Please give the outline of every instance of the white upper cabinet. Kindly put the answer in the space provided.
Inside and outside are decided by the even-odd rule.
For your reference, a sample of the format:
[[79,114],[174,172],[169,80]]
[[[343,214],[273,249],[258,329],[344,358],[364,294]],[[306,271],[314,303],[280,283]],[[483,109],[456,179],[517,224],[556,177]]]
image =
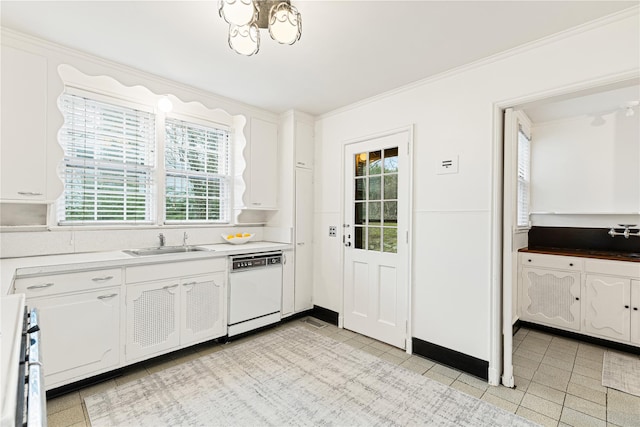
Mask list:
[[9,47],[3,45],[1,55],[1,124],[0,149],[1,153],[0,176],[1,180],[0,199],[4,201],[43,201],[47,200],[46,170],[47,90],[47,59],[43,57]]
[[247,185],[244,195],[244,207],[248,209],[277,209],[278,171],[278,131],[277,124],[251,117],[250,128],[250,137],[248,147],[245,154],[247,162],[247,169],[245,173],[245,181]]
[[313,168],[314,148],[314,129],[312,124],[311,124],[297,120],[295,122],[295,163],[296,167]]

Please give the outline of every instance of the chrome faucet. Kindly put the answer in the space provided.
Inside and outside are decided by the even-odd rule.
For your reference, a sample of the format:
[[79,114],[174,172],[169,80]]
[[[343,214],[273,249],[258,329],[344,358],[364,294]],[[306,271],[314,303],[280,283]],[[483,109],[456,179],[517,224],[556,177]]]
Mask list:
[[159,237],[159,241],[160,245],[158,246],[162,247],[165,246],[165,236],[162,234],[164,233],[160,233],[158,237]]
[[189,236],[186,231],[185,233],[184,231],[183,238],[183,246],[186,246],[186,243]]
[[611,237],[619,236],[623,236],[627,239],[631,236],[633,236],[640,237],[640,230],[636,232],[631,232],[631,228],[635,227],[635,224],[618,224],[619,226],[624,228],[624,232],[617,232],[614,227],[611,228],[608,233]]

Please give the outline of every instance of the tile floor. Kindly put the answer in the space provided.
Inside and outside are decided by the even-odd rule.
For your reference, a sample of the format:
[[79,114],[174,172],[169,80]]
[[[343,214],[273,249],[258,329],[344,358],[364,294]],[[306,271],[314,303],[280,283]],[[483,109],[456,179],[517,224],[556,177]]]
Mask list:
[[[521,329],[514,335],[514,368],[516,388],[492,387],[482,380],[418,356],[410,356],[401,350],[358,334],[329,325],[319,329],[301,320],[281,324],[278,328],[285,328],[297,323],[301,323],[313,330],[457,389],[463,392],[494,404],[545,426],[640,426],[640,398],[601,386],[602,359],[605,349],[597,346],[532,330]],[[148,375],[171,366],[236,345],[256,335],[223,344],[203,344],[168,355],[128,369],[120,377],[49,400],[47,404],[49,426],[90,426],[89,418],[84,404],[84,397]],[[272,328],[259,334],[269,334]],[[314,323],[321,323],[313,318]]]

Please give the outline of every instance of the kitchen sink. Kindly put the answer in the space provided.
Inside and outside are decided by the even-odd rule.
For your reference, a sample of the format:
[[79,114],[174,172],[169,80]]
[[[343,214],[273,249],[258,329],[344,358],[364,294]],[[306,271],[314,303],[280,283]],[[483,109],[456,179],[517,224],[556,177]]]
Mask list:
[[159,247],[137,249],[125,250],[122,252],[135,256],[146,256],[168,254],[182,253],[202,251],[210,251],[209,249],[201,247],[195,246],[163,246]]

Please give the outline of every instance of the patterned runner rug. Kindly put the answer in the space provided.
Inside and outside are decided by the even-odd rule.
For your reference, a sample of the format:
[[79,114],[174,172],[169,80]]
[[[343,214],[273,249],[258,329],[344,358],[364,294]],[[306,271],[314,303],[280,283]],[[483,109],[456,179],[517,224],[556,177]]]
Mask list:
[[640,356],[624,354],[612,351],[605,351],[603,359],[602,386],[609,387],[640,397]]
[[531,426],[535,424],[495,406],[347,345],[316,333],[302,325],[279,330],[122,385],[85,399],[92,426],[176,426],[189,425],[212,426],[300,426],[333,425],[356,426],[392,425],[483,426]]

